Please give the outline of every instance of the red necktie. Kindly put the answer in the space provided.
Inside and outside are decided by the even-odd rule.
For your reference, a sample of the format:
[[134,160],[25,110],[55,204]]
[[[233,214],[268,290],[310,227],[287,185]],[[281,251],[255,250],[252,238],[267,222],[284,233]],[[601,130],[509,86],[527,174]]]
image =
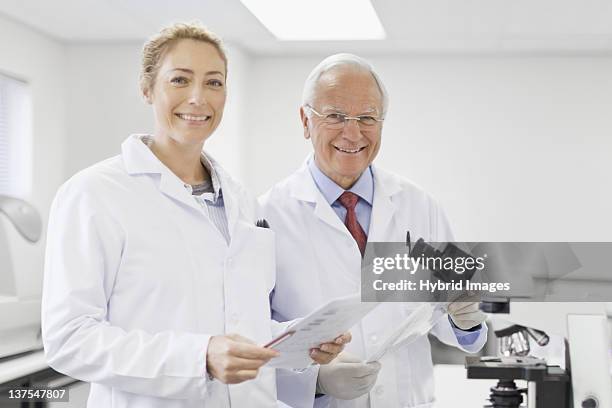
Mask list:
[[345,220],[345,225],[350,233],[356,241],[362,256],[364,255],[367,240],[367,236],[358,222],[355,210],[355,207],[360,197],[350,191],[345,191],[337,200],[346,208],[347,212]]

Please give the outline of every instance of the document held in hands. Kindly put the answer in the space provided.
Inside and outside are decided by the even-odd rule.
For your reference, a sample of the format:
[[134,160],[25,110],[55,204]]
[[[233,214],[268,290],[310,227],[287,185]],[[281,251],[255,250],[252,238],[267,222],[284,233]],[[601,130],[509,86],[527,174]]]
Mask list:
[[337,337],[348,330],[356,324],[367,314],[376,307],[379,303],[362,303],[359,294],[336,299],[331,301],[302,319],[290,325],[285,332],[264,346],[272,348],[280,352],[280,356],[269,361],[268,366],[286,368],[303,368],[309,366],[312,362],[309,353],[310,349],[319,347],[322,343],[331,342]]

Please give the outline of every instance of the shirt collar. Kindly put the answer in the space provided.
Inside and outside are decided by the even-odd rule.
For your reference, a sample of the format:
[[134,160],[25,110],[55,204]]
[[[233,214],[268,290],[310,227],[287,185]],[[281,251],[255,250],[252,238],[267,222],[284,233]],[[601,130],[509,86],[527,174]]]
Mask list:
[[[329,204],[332,205],[342,194],[345,190],[339,186],[319,169],[314,160],[314,156],[311,156],[308,161],[308,167],[317,187]],[[371,168],[369,165],[368,167],[362,174],[357,181],[348,191],[358,195],[361,199],[365,200],[368,204],[372,205],[374,192],[374,183]]]
[[211,177],[214,195],[214,202],[216,202],[218,198],[222,196],[221,186],[218,174],[215,169],[210,160],[203,151],[201,157],[201,161],[203,165],[208,171]]

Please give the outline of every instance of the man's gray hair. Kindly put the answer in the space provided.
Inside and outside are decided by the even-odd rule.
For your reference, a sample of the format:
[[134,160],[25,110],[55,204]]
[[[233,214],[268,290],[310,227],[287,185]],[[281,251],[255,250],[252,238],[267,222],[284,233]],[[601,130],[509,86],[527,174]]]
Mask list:
[[328,71],[335,67],[347,65],[354,66],[364,70],[370,72],[378,87],[382,96],[382,118],[386,115],[388,104],[388,95],[385,87],[381,79],[375,71],[371,64],[361,57],[347,53],[340,53],[329,56],[319,63],[310,73],[305,82],[302,97],[302,106],[311,105],[313,102],[316,86],[321,76]]

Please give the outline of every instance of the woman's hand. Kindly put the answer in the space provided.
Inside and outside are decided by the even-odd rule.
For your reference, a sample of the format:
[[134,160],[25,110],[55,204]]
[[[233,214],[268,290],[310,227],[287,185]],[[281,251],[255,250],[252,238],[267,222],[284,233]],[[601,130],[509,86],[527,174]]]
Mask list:
[[213,377],[226,384],[236,384],[253,379],[257,376],[259,368],[265,364],[273,357],[277,357],[279,353],[271,349],[258,346],[248,339],[236,334],[228,334],[230,335],[216,336],[211,337],[208,346],[206,360],[206,364],[207,372]]
[[338,356],[344,349],[344,345],[349,343],[352,339],[352,335],[348,332],[346,332],[336,338],[334,342],[324,343],[319,346],[319,348],[315,348],[310,350],[310,356],[312,360],[319,364],[328,364]]

